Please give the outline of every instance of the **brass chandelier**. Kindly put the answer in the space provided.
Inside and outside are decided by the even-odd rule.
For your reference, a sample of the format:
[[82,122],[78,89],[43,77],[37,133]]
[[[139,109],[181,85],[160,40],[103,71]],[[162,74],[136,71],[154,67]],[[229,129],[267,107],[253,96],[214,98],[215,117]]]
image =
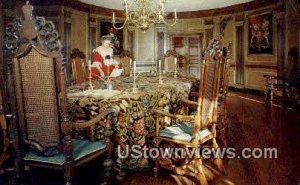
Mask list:
[[[137,28],[145,32],[153,24],[163,24],[168,25],[164,18],[166,13],[165,12],[165,6],[166,0],[161,0],[159,1],[159,5],[154,6],[155,2],[152,0],[134,0],[134,4],[133,2],[132,5],[128,6],[128,1],[124,0],[125,12],[125,20],[123,25],[119,27],[116,26],[115,16],[115,12],[113,12],[113,17],[112,21],[113,23],[113,27],[116,29],[120,29],[124,28],[125,25],[128,25],[128,27],[132,27]],[[175,9],[174,11],[174,19],[172,24],[169,24],[169,26],[172,26],[176,24],[177,20],[177,14]]]

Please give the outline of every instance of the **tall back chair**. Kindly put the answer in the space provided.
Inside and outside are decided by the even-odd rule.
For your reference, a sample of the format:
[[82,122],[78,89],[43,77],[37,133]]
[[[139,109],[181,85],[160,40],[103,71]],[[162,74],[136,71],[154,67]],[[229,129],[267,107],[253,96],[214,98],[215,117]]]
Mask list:
[[[161,146],[172,146],[175,144],[178,146],[184,146],[188,151],[190,146],[193,151],[209,141],[213,141],[211,147],[215,149],[219,147],[216,140],[216,128],[215,124],[217,121],[217,107],[218,95],[220,80],[220,65],[222,58],[222,52],[219,40],[212,40],[210,43],[201,66],[201,73],[198,101],[196,102],[186,100],[182,100],[182,103],[187,106],[196,107],[197,112],[194,116],[188,115],[175,115],[158,110],[153,110],[153,112],[157,114],[156,135]],[[208,184],[204,173],[202,163],[202,156],[195,154],[191,159],[188,154],[183,161],[179,162],[175,160],[165,159],[159,158],[156,162],[156,168],[160,167],[164,167],[180,175],[184,175],[191,176],[196,179],[197,182],[203,185]],[[160,129],[163,121],[169,119],[161,119],[161,117],[169,117],[176,120],[176,124],[168,126],[165,128]],[[218,155],[215,160],[215,164],[221,172],[225,172],[225,171],[222,161]]]
[[0,177],[1,175],[1,174],[5,173],[5,169],[4,164],[9,158],[8,147],[9,147],[9,143],[7,125],[4,112],[3,106],[4,104],[2,96],[2,88],[0,85]]
[[[71,138],[71,129],[76,125],[70,122],[67,106],[66,85],[65,62],[63,61],[61,52],[62,46],[58,38],[59,37],[52,22],[47,21],[42,17],[32,17],[33,6],[28,4],[23,6],[24,20],[17,19],[12,23],[7,26],[4,39],[6,52],[10,55],[12,62],[9,66],[7,74],[8,78],[12,67],[13,75],[9,80],[15,85],[11,86],[15,92],[15,98],[11,99],[12,105],[16,105],[17,109],[10,108],[17,111],[12,113],[14,116],[16,124],[17,135],[15,135],[17,156],[16,159],[16,169],[19,175],[18,183],[22,184],[22,173],[24,165],[65,170],[65,178],[66,184],[72,184],[73,168],[93,159],[109,151],[110,149],[109,140],[93,142],[85,140],[77,140]],[[100,116],[107,117],[113,110],[107,112],[100,115],[90,122],[100,120]]]
[[224,99],[228,91],[229,77],[230,64],[231,56],[231,44],[227,47],[229,48],[223,48],[223,57],[221,67],[221,72],[220,89],[220,93],[221,97],[219,98]]
[[[169,50],[165,53],[164,58],[163,69],[167,72],[173,72],[175,71],[175,67],[178,67],[176,66],[175,65],[175,57],[178,60],[179,56],[177,52],[174,50]],[[177,61],[176,65],[180,64],[178,63],[179,61]]]
[[79,84],[85,82],[86,80],[86,65],[84,60],[85,58],[85,54],[77,48],[74,48],[72,51],[71,55],[70,57],[72,61],[71,60],[72,66],[72,72],[73,80],[75,84]]
[[127,50],[123,50],[123,51],[120,56],[123,69],[124,69],[124,75],[129,76],[131,71],[130,72],[132,65],[131,67],[132,63],[129,62],[132,61],[132,56],[131,52]]

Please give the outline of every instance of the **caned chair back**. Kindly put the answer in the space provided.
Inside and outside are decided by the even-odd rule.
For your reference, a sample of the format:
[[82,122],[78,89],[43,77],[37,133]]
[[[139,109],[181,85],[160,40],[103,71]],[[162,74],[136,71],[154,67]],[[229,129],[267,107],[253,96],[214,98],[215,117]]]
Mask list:
[[222,57],[222,51],[220,48],[220,42],[214,39],[210,43],[205,53],[205,56],[201,66],[201,74],[199,92],[197,112],[197,117],[196,115],[194,134],[198,133],[200,129],[207,127],[207,125],[216,122],[217,102],[219,89],[220,73],[220,65]]
[[23,136],[28,140],[40,143],[42,146],[51,143],[59,143],[59,131],[58,94],[56,86],[55,64],[53,59],[38,52],[35,48],[32,48],[25,56],[14,58],[13,63],[14,76],[15,80],[15,85],[17,93],[18,117],[22,127]]
[[[168,50],[164,56],[163,69],[167,72],[174,72],[175,70],[175,59],[178,59],[179,55],[178,54],[175,50]],[[178,64],[178,60],[176,64],[177,66]]]

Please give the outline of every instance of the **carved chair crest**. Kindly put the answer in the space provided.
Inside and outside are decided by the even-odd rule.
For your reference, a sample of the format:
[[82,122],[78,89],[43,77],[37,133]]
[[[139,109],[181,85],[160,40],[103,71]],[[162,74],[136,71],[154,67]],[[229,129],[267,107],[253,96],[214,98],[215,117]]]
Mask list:
[[168,52],[167,50],[164,56],[164,57],[168,57],[172,56],[178,58],[179,56],[179,54],[174,50],[168,50]]
[[128,50],[123,50],[121,54],[120,55],[121,58],[126,57],[132,58],[132,53]]
[[12,23],[8,24],[5,31],[4,40],[4,48],[6,52],[12,54],[16,53],[20,50],[26,49],[26,47],[30,46],[42,48],[45,52],[49,53],[56,57],[60,57],[62,48],[61,42],[59,40],[59,35],[56,30],[54,24],[50,21],[46,21],[44,17],[33,17],[32,12],[34,6],[27,4],[23,8],[25,20],[15,19]]

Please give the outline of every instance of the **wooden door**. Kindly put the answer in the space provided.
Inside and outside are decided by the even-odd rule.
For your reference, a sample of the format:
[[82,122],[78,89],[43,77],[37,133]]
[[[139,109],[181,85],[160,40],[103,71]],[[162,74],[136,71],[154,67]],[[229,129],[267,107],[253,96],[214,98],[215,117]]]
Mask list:
[[202,54],[201,49],[202,39],[201,35],[191,35],[189,36],[185,36],[181,37],[175,36],[173,38],[173,47],[176,52],[184,57],[183,65],[184,71],[188,73],[193,75],[198,78],[200,77],[200,63]]
[[187,52],[187,70],[189,74],[192,74],[198,78],[200,78],[200,71],[201,53],[201,42],[200,37],[188,37],[187,39],[188,43]]

